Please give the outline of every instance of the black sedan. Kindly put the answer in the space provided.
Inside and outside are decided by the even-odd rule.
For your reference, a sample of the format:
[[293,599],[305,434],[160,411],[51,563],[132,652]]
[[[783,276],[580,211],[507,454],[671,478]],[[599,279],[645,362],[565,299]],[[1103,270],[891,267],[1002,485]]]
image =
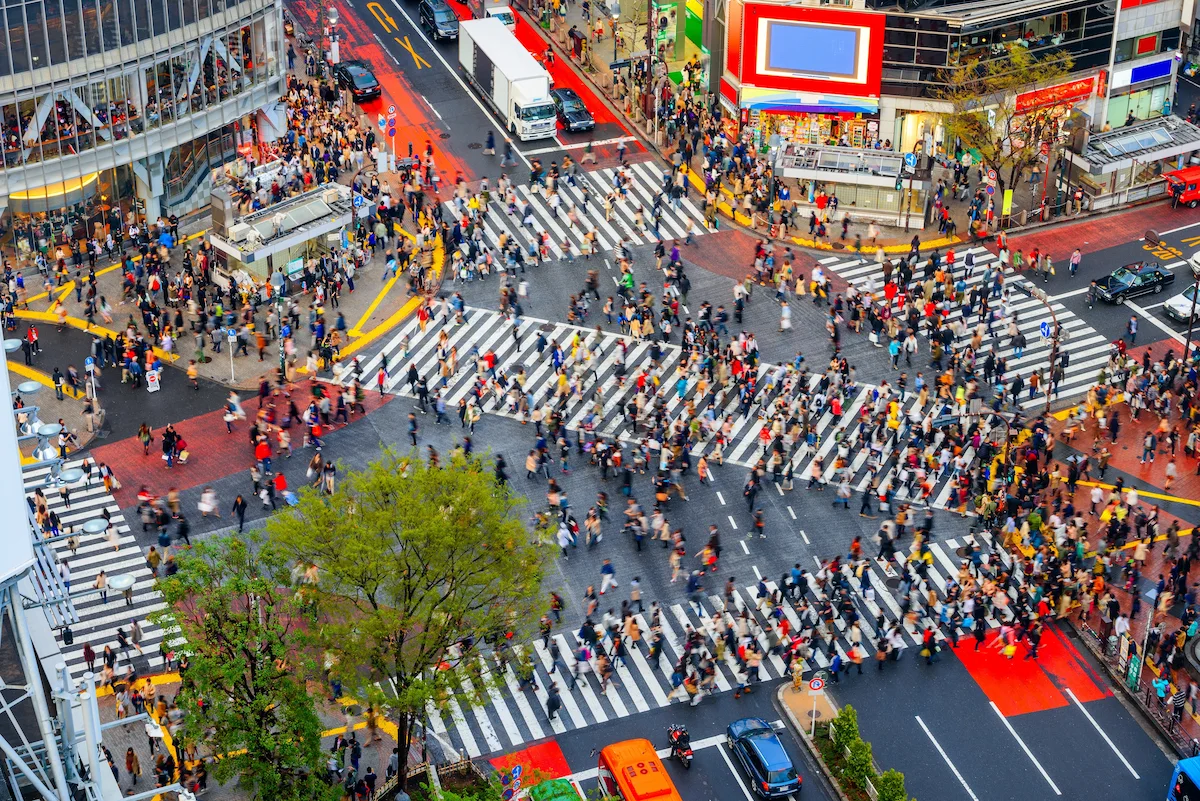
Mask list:
[[361,61],[351,60],[338,63],[334,68],[334,72],[338,85],[350,91],[355,101],[360,103],[379,97],[381,93],[381,86],[368,65]]
[[784,797],[800,791],[802,780],[772,726],[761,718],[743,718],[729,724],[727,728],[727,744],[734,753],[750,779],[755,794],[762,798],[773,798]]
[[1117,304],[1123,304],[1126,300],[1140,295],[1152,293],[1157,294],[1175,281],[1175,275],[1155,262],[1138,262],[1115,269],[1110,275],[1096,281],[1099,296],[1106,301]]
[[556,88],[549,91],[556,109],[557,118],[564,130],[571,132],[593,130],[595,126],[595,120],[579,96],[572,88]]

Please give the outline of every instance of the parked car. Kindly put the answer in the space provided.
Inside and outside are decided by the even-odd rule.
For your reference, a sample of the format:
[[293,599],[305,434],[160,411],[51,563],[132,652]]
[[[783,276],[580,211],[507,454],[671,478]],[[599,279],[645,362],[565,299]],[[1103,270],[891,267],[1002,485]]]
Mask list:
[[557,118],[564,130],[572,132],[592,130],[595,128],[595,119],[587,109],[579,95],[571,88],[556,88],[549,91],[555,106]]
[[1138,262],[1115,269],[1110,275],[1097,280],[1098,293],[1101,298],[1111,303],[1122,304],[1128,299],[1141,295],[1152,293],[1157,294],[1175,281],[1175,275],[1156,262]]
[[754,792],[761,798],[783,797],[800,792],[802,781],[791,759],[771,725],[761,718],[744,718],[727,725],[727,743],[751,781]]
[[420,24],[434,40],[445,39],[457,39],[459,34],[459,19],[446,0],[422,0],[419,7],[419,16]]
[[350,60],[338,63],[334,68],[334,74],[338,85],[350,91],[355,101],[360,103],[379,97],[381,93],[381,86],[370,68],[366,63],[356,60]]
[[1193,315],[1193,308],[1200,312],[1200,307],[1196,306],[1194,301],[1198,286],[1193,282],[1181,293],[1166,301],[1163,306],[1165,314],[1172,319],[1182,323],[1188,323]]

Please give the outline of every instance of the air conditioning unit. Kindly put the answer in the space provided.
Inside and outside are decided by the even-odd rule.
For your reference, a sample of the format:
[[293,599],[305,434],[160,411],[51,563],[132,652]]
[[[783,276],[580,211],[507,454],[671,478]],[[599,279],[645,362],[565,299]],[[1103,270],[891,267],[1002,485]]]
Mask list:
[[341,194],[337,188],[329,188],[322,194],[321,199],[327,204],[335,202],[339,200]]
[[228,237],[231,242],[238,243],[245,241],[252,228],[249,224],[243,223],[238,223],[228,227]]

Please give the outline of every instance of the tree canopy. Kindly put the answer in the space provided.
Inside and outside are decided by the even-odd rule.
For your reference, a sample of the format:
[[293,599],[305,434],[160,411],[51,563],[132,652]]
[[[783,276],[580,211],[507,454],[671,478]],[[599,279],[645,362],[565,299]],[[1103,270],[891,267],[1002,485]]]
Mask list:
[[184,743],[202,744],[207,751],[220,756],[213,769],[217,782],[234,780],[254,798],[275,801],[311,801],[338,793],[323,782],[322,726],[298,664],[304,634],[299,627],[301,611],[287,585],[287,570],[282,560],[258,540],[227,537],[200,542],[180,555],[178,572],[158,582],[168,608],[152,617],[155,623],[186,638],[190,665],[182,677],[179,704],[184,713],[180,737]]
[[1057,136],[1057,109],[1051,107],[1019,112],[1012,99],[1032,86],[1047,86],[1062,82],[1071,72],[1073,61],[1068,53],[1039,54],[1036,58],[1026,47],[1012,46],[1006,57],[988,58],[942,71],[938,96],[952,105],[953,110],[945,122],[947,148],[951,150],[956,141],[966,150],[975,152],[985,165],[998,171],[1001,188],[1014,186],[1024,170],[1036,163],[1042,143]]
[[[332,496],[302,491],[298,505],[267,520],[269,545],[316,577],[304,590],[315,606],[320,644],[333,656],[331,673],[362,698],[369,698],[397,719],[403,754],[411,740],[413,724],[424,716],[427,704],[439,705],[460,677],[453,664],[486,681],[498,670],[495,663],[470,650],[459,666],[460,643],[467,638],[504,642],[508,634],[522,641],[533,632],[542,609],[541,583],[553,551],[529,531],[517,513],[517,501],[496,481],[490,469],[458,452],[438,467],[431,467],[415,455],[388,451],[362,471],[351,471]],[[387,686],[392,691],[381,695],[377,686]]]

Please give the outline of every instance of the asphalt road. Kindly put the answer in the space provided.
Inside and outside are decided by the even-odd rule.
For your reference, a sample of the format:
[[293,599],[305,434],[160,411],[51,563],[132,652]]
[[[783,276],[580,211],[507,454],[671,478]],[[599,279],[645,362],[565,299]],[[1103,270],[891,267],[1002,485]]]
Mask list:
[[667,769],[681,796],[689,801],[750,801],[754,798],[746,775],[723,741],[727,724],[743,717],[759,717],[773,724],[803,780],[801,793],[790,797],[816,801],[831,799],[803,745],[787,724],[775,701],[776,684],[760,686],[754,694],[736,700],[729,693],[707,700],[695,707],[680,704],[630,717],[608,725],[602,731],[580,730],[557,737],[554,741],[569,765],[573,778],[586,793],[592,791],[598,784],[594,777],[598,751],[606,745],[628,739],[647,738],[659,748],[666,747],[666,730],[669,725],[679,723],[688,727],[695,753],[691,767],[685,770],[677,760],[664,759]]

